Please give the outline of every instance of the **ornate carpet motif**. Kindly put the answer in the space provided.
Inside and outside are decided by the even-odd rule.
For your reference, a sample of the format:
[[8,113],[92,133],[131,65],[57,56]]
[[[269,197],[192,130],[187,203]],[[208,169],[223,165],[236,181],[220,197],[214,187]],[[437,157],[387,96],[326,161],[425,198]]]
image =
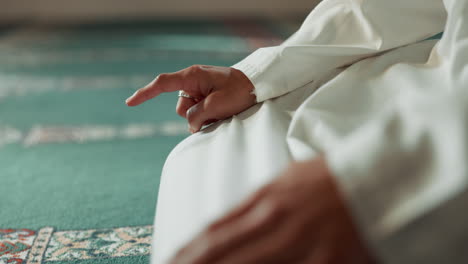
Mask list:
[[37,231],[26,229],[0,229],[0,264],[38,264],[48,261],[66,261],[87,259],[108,258],[149,255],[151,247],[152,226],[139,226],[135,227],[127,227],[110,229],[90,230],[60,231],[55,232],[49,227],[43,228]]
[[0,229],[0,264],[22,264],[26,258],[30,250],[34,240],[36,236],[36,231],[31,230],[27,229]]

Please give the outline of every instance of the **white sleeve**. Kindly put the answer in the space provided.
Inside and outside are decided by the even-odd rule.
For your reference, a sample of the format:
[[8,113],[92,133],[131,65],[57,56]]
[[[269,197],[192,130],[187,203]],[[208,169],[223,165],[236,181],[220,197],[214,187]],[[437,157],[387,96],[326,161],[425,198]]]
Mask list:
[[241,71],[251,80],[255,87],[254,92],[259,102],[282,95],[315,80],[319,79],[332,70],[352,63],[380,52],[421,40],[441,32],[445,23],[446,13],[441,0],[324,0],[308,16],[298,31],[280,46],[259,49],[232,67]]
[[330,168],[334,173],[360,229],[374,251],[383,263],[412,264],[468,263],[468,212],[468,57],[468,0],[445,0],[448,18],[443,37],[434,51],[440,59],[437,63],[420,70],[429,71],[434,82],[433,87],[420,87],[423,92],[406,96],[397,102],[379,118],[369,122],[348,137],[337,147],[325,155]]

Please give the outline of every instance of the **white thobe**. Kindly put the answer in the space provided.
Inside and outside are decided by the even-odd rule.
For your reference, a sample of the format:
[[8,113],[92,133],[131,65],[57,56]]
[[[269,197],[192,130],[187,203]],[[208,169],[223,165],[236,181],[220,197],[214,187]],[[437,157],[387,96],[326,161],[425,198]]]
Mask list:
[[[182,246],[207,225],[226,212],[255,190],[275,177],[293,160],[311,159],[320,153],[324,155],[363,237],[381,262],[399,264],[468,263],[468,252],[464,248],[468,239],[468,214],[463,211],[468,203],[467,172],[468,149],[468,0],[325,0],[314,9],[297,32],[280,46],[260,49],[233,67],[243,71],[253,83],[259,104],[247,110],[187,138],[172,151],[164,166],[156,214],[152,261],[157,264],[164,263]],[[442,31],[444,35],[440,41],[423,39]],[[309,201],[311,206],[321,201]]]

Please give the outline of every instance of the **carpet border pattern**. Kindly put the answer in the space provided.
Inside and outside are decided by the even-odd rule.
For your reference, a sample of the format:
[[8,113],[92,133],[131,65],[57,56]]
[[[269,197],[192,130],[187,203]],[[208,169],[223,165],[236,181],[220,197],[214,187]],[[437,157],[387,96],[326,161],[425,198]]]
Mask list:
[[40,264],[45,262],[62,261],[69,261],[90,259],[111,258],[149,255],[151,250],[151,240],[153,228],[150,224],[146,226],[138,226],[102,229],[74,230],[56,231],[51,227],[45,227],[38,230],[24,229],[0,229],[0,264]]

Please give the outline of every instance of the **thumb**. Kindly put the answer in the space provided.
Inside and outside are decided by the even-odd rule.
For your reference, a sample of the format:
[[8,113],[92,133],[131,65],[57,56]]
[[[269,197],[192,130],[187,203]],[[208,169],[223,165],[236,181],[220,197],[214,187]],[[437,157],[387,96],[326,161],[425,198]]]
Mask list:
[[217,106],[221,104],[220,100],[215,101],[213,97],[207,97],[191,107],[187,110],[186,115],[190,128],[190,131],[193,133],[198,132],[202,127],[204,125],[210,122],[210,121],[214,121],[222,118],[218,112],[219,107]]

